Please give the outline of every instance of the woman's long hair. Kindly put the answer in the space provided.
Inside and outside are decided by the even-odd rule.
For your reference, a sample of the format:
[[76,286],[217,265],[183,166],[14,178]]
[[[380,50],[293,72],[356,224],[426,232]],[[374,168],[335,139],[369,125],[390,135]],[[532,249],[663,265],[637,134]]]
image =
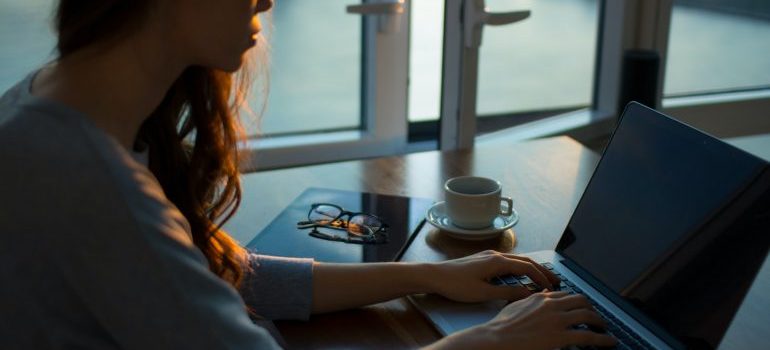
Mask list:
[[[244,100],[247,79],[240,79],[237,84],[232,74],[216,69],[193,66],[186,69],[173,84],[160,104],[142,125],[137,139],[149,147],[149,168],[159,181],[168,199],[175,204],[190,223],[194,243],[205,255],[213,272],[237,288],[248,266],[247,252],[220,227],[232,216],[242,200],[239,178],[239,144],[243,136],[238,117],[238,108]],[[153,0],[61,0],[56,14],[57,46],[60,60],[77,51],[95,44],[107,45],[126,36],[141,25],[153,6]]]

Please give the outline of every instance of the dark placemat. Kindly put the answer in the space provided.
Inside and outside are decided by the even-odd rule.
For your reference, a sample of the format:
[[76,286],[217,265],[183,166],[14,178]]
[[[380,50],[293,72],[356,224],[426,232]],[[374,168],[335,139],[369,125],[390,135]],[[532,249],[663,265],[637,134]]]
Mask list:
[[[377,262],[398,260],[410,242],[413,234],[417,233],[424,222],[425,213],[434,201],[427,199],[347,191],[322,188],[309,188],[300,195],[248,244],[247,248],[261,254],[292,257],[311,257],[318,261],[329,262]],[[309,236],[310,229],[296,229],[296,223],[306,219],[312,203],[333,203],[349,211],[368,213],[379,217],[390,226],[388,243],[382,244],[357,244],[324,240]],[[345,235],[344,231],[321,229],[325,232]]]

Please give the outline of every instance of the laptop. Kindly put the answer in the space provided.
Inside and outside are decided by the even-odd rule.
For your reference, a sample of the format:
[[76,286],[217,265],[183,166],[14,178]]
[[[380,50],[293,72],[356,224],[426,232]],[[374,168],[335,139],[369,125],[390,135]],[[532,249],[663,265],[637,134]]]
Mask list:
[[[618,349],[712,349],[718,346],[767,255],[770,244],[770,168],[767,162],[647,107],[632,102],[626,108],[555,250],[524,254],[543,264],[562,278],[561,290],[586,295],[608,324],[608,331],[620,341]],[[435,295],[419,295],[411,298],[415,305],[445,335],[483,323],[493,318],[504,305],[503,301],[477,304],[454,303]],[[491,282],[498,284],[523,285],[534,291],[542,289],[524,276],[500,276]]]

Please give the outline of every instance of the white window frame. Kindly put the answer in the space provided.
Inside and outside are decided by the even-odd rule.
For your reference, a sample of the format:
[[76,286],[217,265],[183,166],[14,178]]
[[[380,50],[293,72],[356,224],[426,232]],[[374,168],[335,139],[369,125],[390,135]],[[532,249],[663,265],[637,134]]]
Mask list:
[[[482,140],[504,137],[511,140],[522,140],[566,133],[577,128],[594,127],[598,134],[611,125],[615,112],[620,84],[619,78],[621,68],[624,39],[622,32],[615,30],[616,26],[625,23],[622,18],[618,19],[617,13],[626,13],[625,0],[606,0],[600,3],[599,35],[601,39],[597,41],[597,67],[594,79],[594,101],[591,108],[581,110],[514,127],[482,137]],[[477,78],[477,67],[466,67],[467,64],[478,65],[478,52],[469,54],[462,48],[464,40],[464,16],[460,14],[467,2],[480,0],[446,0],[445,13],[444,64],[442,87],[440,142],[441,150],[459,149],[473,147],[476,137],[476,111],[475,100]],[[467,94],[473,94],[472,98],[468,98]],[[466,102],[471,101],[472,105]]]
[[[662,97],[673,0],[600,0],[596,64],[592,105],[588,108],[507,129],[481,138],[490,139],[501,137],[521,140],[560,134],[576,134],[589,138],[605,135],[613,128],[620,111],[617,104],[621,87],[621,73],[624,51],[628,49],[653,49],[660,56],[657,105],[664,112],[707,131],[716,130],[716,136],[728,137],[770,132],[770,119],[765,114],[770,108],[770,90],[764,91],[716,94],[707,96],[667,98]],[[266,138],[249,142],[248,162],[244,170],[266,169],[405,153],[416,148],[408,143],[408,100],[409,33],[410,25],[409,0],[369,0],[364,3],[402,3],[404,10],[395,32],[383,33],[378,30],[379,17],[373,16],[364,19],[364,68],[363,126],[361,130]],[[464,38],[460,12],[465,2],[478,0],[445,0],[445,25],[439,143],[441,149],[471,148],[475,141],[476,113],[462,104],[463,96],[471,91],[475,94],[477,69],[463,69],[463,61],[477,64],[477,57],[463,59],[462,43]]]
[[[663,84],[665,80],[668,42],[674,0],[601,0],[600,5],[599,27],[593,102],[591,107],[485,135],[478,139],[482,142],[502,138],[510,140],[522,140],[562,134],[579,135],[584,138],[589,139],[605,135],[611,131],[619,114],[618,101],[621,88],[621,75],[624,49],[651,49],[658,52],[660,60],[656,106],[664,112],[685,122],[720,137],[731,137],[770,132],[770,119],[767,114],[770,109],[770,89],[747,92],[720,93],[706,96],[663,98]],[[469,121],[461,119],[455,124],[459,131],[462,125],[474,125]],[[454,25],[448,19],[445,25]],[[449,126],[442,125],[442,131]]]
[[[680,120],[720,137],[740,136],[761,133],[770,133],[770,119],[767,114],[770,109],[770,89],[766,89],[748,92],[735,92],[717,93],[701,96],[665,98],[663,94],[667,66],[668,40],[670,36],[671,23],[674,0],[626,0],[622,1],[604,0],[611,12],[605,12],[606,15],[624,18],[623,29],[623,48],[655,49],[660,57],[660,67],[658,81],[657,107],[665,113]],[[623,111],[615,111],[616,114]]]
[[[241,171],[245,172],[345,160],[398,154],[406,152],[408,131],[407,112],[407,102],[409,10],[409,0],[369,0],[362,3],[388,3],[401,4],[403,11],[394,18],[389,15],[366,15],[363,19],[362,71],[364,84],[361,104],[362,112],[362,128],[358,130],[316,133],[304,135],[265,137],[247,141],[244,160]],[[353,16],[358,14],[347,14]]]

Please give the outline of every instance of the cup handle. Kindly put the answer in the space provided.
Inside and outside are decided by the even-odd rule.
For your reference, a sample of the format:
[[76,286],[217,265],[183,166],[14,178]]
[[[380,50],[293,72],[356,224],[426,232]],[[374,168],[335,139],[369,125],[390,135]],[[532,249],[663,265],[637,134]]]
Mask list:
[[507,209],[505,212],[502,207],[502,205],[500,209],[500,214],[505,215],[503,216],[508,216],[512,215],[513,208],[512,199],[509,197],[501,197],[501,203],[505,201],[508,205],[507,204]]

